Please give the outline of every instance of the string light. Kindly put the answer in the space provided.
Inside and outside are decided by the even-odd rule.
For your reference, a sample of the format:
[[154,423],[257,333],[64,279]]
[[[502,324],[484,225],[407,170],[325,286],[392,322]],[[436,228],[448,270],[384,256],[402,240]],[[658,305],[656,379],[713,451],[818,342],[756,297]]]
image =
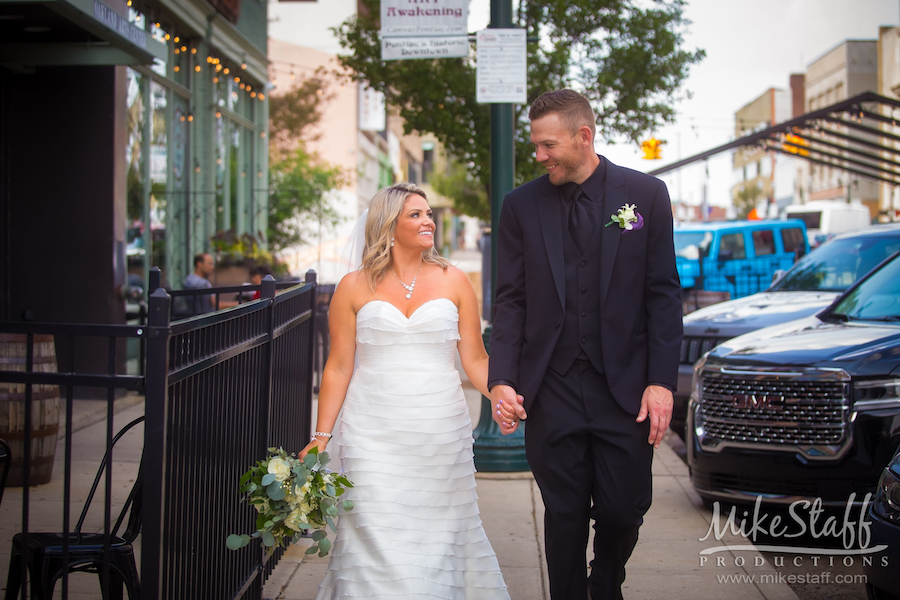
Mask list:
[[240,77],[239,76],[235,76],[234,78],[234,82],[237,83],[241,82],[240,81]]
[[187,51],[187,47],[183,45],[181,48],[182,53]]
[[168,41],[170,38],[170,34],[166,33],[164,37],[166,38],[164,39]]
[[197,48],[195,47],[191,49],[191,54],[194,55],[197,53]]
[[221,118],[221,113],[220,111],[216,111],[215,116],[217,119],[220,118]]
[[194,118],[192,114],[193,113],[189,113],[187,117],[187,120],[190,122],[192,122]]
[[127,2],[127,6],[130,7],[132,6],[132,0],[128,0]]
[[227,75],[229,74],[229,70],[226,66],[223,70],[223,74]]
[[250,93],[251,98],[255,98],[257,95],[257,93],[255,92],[251,92],[251,95]]
[[219,82],[219,78],[218,77],[214,77],[213,80],[214,83],[218,83]]
[[258,96],[259,99],[261,100],[265,100],[265,95],[261,93]]
[[200,72],[201,71],[201,67],[199,64],[195,66],[195,70],[196,72]]
[[174,68],[174,72],[178,72],[180,71],[180,67],[179,65],[175,65]]
[[173,41],[173,42],[177,44],[178,42],[179,44],[180,38],[176,36]]
[[246,70],[247,66],[245,62],[242,62],[241,64],[241,68],[242,70]]
[[246,87],[244,83],[240,83],[239,87],[243,90]]
[[293,69],[290,73],[290,79],[293,80],[295,79],[295,75],[293,71]]
[[266,132],[264,131],[260,133],[260,137],[263,138],[267,137],[266,136]]

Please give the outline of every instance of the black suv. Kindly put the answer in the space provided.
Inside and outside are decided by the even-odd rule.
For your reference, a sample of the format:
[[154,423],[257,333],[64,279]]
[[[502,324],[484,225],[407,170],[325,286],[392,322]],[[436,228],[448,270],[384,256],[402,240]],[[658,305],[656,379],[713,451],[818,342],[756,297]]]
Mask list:
[[688,418],[688,459],[693,485],[706,501],[752,502],[760,495],[764,501],[786,503],[801,499],[820,498],[825,505],[843,506],[855,491],[857,502],[875,489],[880,473],[900,444],[900,252],[884,262],[817,315],[763,329],[724,342],[695,364]]
[[690,313],[684,317],[684,337],[682,342],[677,390],[674,395],[674,407],[671,428],[683,438],[694,363],[705,353],[724,341],[759,329],[813,315],[828,306],[844,291],[878,264],[895,252],[900,251],[900,224],[872,226],[864,229],[840,234],[802,258],[788,271],[765,291],[742,298],[709,306]]

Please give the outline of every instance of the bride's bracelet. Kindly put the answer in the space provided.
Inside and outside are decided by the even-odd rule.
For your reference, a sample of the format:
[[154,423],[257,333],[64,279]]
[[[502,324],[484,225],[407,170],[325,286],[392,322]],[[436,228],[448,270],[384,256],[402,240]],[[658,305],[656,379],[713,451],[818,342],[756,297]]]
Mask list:
[[326,438],[325,440],[321,440],[321,441],[325,441],[327,443],[328,438],[332,438],[332,434],[327,432],[320,432],[316,431],[311,438],[311,441],[315,441],[319,439],[320,438]]

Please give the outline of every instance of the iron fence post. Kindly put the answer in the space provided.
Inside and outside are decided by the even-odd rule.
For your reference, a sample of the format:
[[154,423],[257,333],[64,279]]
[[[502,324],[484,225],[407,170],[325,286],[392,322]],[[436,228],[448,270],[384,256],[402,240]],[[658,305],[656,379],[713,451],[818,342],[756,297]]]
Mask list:
[[143,459],[144,469],[142,543],[141,574],[141,600],[161,600],[163,591],[162,578],[165,500],[165,467],[166,463],[168,406],[168,377],[171,298],[164,289],[158,288],[149,296],[149,315],[148,326],[141,336],[147,338],[147,362],[145,380],[145,425]]
[[265,456],[269,445],[270,417],[269,412],[270,408],[273,373],[273,360],[275,317],[275,279],[270,275],[266,275],[261,284],[261,298],[268,299],[267,312],[267,339],[263,353],[262,370],[259,411],[259,431],[260,457]]

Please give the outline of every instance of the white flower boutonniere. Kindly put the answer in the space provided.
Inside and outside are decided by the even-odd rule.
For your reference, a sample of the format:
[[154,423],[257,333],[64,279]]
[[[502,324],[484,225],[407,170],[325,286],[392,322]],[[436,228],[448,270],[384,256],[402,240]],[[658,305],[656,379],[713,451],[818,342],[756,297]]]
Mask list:
[[604,225],[607,227],[615,223],[621,228],[627,231],[634,231],[643,228],[643,218],[639,213],[635,211],[636,205],[630,205],[625,203],[615,214],[611,215],[611,220]]

